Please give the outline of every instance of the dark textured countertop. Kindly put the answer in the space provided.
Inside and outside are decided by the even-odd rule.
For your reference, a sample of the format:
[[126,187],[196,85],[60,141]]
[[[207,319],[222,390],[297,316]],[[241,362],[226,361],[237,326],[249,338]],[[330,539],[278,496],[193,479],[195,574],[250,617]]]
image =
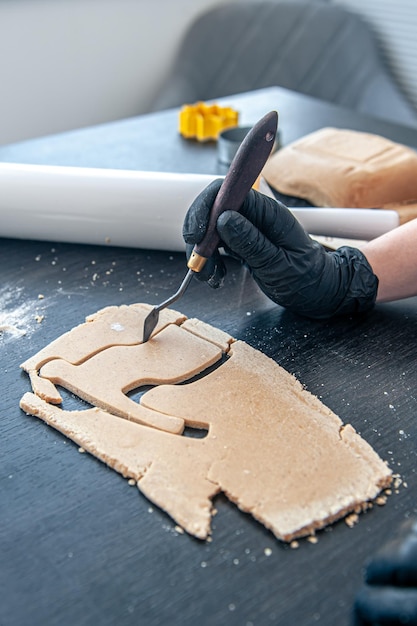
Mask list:
[[[317,545],[301,539],[297,550],[278,542],[266,529],[221,496],[217,497],[212,542],[201,542],[177,531],[174,522],[116,473],[91,456],[79,454],[77,446],[36,418],[26,416],[19,408],[19,399],[30,387],[28,378],[19,368],[20,363],[93,312],[107,305],[160,301],[176,289],[185,272],[184,257],[178,253],[36,241],[1,239],[1,320],[18,330],[1,334],[2,366],[0,509],[1,590],[0,625],[170,625],[303,626],[309,624],[348,626],[353,596],[361,583],[363,563],[395,532],[404,519],[417,513],[416,447],[417,423],[417,363],[415,352],[417,333],[417,299],[377,306],[368,316],[351,319],[314,322],[297,317],[272,304],[260,293],[245,270],[230,258],[225,288],[216,292],[195,281],[175,308],[218,327],[267,354],[294,375],[347,423],[351,423],[404,481],[383,507],[374,506],[350,529],[343,520],[319,533]],[[0,148],[1,161],[119,168],[220,173],[214,146],[187,143],[176,134],[176,111],[169,111]],[[227,100],[241,105],[243,123],[253,121],[272,108],[279,108],[283,142],[325,125],[371,130],[417,147],[417,131],[387,124],[277,88]]]

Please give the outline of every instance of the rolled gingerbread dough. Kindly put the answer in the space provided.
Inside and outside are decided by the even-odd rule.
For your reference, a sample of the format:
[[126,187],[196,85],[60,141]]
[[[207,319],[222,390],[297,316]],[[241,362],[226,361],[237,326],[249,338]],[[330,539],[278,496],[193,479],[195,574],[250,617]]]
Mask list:
[[[171,310],[162,311],[158,325],[149,341],[141,344],[144,319],[151,308],[147,304],[104,308],[23,363],[22,368],[29,373],[33,389],[22,397],[20,405],[26,413],[39,417],[127,478],[135,480],[140,491],[164,510],[189,533],[201,539],[209,537],[214,495],[222,492],[242,510],[250,514],[285,542],[307,535],[352,512],[359,512],[391,483],[391,470],[363,439],[273,360],[246,344],[209,325]],[[57,406],[61,401],[56,385],[62,386],[94,406],[80,411],[68,411]],[[199,438],[184,437],[185,427],[205,429],[206,436]],[[127,392],[149,386],[138,403],[127,396]]]

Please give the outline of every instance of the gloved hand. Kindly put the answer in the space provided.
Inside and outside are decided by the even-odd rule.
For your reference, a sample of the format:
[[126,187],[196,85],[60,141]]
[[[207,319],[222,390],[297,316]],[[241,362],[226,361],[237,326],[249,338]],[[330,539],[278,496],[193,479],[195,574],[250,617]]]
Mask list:
[[[294,312],[313,318],[326,318],[335,315],[367,311],[373,307],[377,293],[378,281],[364,255],[356,248],[344,247],[329,253],[318,243],[312,240],[285,205],[251,189],[240,211],[225,211],[217,220],[217,231],[226,249],[246,263],[259,287],[270,299]],[[202,240],[206,230],[209,213],[222,181],[216,179],[192,203],[184,220],[183,234],[189,256],[194,245]],[[207,262],[203,271],[196,276],[215,288],[221,285],[225,274],[225,267],[220,255],[216,254]]]
[[402,528],[399,538],[386,545],[368,564],[365,577],[366,583],[357,595],[354,608],[355,622],[356,626],[393,626],[406,624],[410,625],[417,625],[417,521],[413,521]]

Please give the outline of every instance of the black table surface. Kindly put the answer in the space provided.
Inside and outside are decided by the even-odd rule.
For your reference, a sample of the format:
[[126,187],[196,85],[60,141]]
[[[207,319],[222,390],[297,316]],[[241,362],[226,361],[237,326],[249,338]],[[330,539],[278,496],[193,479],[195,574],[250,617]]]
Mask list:
[[[174,522],[117,474],[39,420],[25,415],[19,408],[20,397],[31,388],[27,376],[18,368],[21,362],[93,312],[108,305],[161,301],[176,289],[185,272],[184,257],[180,253],[47,242],[1,239],[1,324],[16,328],[1,334],[3,381],[1,411],[0,626],[59,624],[64,625],[165,625],[226,624],[244,626],[322,624],[348,626],[353,598],[362,581],[364,563],[417,509],[416,450],[417,298],[378,306],[368,316],[319,322],[302,319],[271,303],[256,287],[245,269],[229,258],[226,286],[216,292],[195,281],[175,308],[225,330],[272,357],[365,438],[403,481],[382,507],[372,507],[352,529],[343,520],[319,533],[317,545],[301,539],[297,550],[276,540],[265,528],[241,512],[222,495],[214,500],[218,513],[214,518],[212,540],[204,543],[178,531]],[[0,161],[137,169],[221,173],[214,144],[199,145],[179,138],[177,132],[177,111],[167,111],[0,148]],[[253,122],[273,107],[279,110],[283,143],[325,125],[372,131],[417,147],[417,131],[368,118],[282,89],[274,88],[230,98],[226,101],[240,108],[242,123]]]

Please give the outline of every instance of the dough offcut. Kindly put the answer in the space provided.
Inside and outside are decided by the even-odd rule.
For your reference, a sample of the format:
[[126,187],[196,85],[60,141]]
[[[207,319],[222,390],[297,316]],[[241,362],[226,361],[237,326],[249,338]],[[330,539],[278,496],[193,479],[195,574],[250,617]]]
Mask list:
[[[250,514],[282,540],[287,541],[310,534],[349,513],[360,511],[391,483],[391,470],[363,439],[273,360],[241,341],[235,341],[227,334],[198,320],[189,320],[175,311],[165,311],[151,340],[142,345],[139,328],[151,307],[143,304],[103,309],[26,361],[22,366],[30,375],[34,393],[25,393],[20,404],[23,410],[42,419],[127,478],[134,478],[140,491],[164,510],[189,533],[201,539],[208,538],[213,511],[212,498],[221,491],[242,510]],[[79,412],[60,409],[55,384],[66,388],[95,406]],[[146,385],[152,387],[136,402],[126,396],[128,392]],[[199,438],[184,436],[187,427],[206,429],[206,436]]]

